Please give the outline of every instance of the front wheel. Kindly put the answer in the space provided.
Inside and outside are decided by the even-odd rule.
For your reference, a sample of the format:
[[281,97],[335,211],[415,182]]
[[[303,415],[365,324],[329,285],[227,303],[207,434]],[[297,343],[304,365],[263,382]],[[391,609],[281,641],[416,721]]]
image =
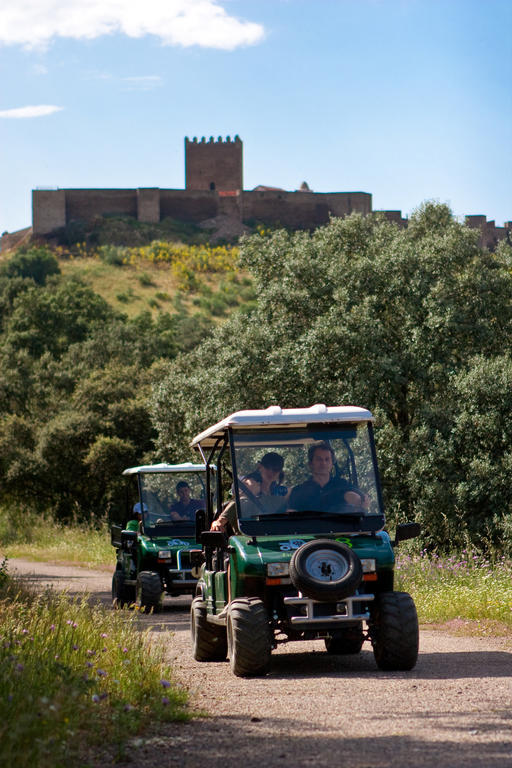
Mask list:
[[143,610],[147,612],[157,612],[162,608],[163,590],[161,579],[158,573],[150,571],[142,571],[138,574],[137,581],[137,597],[136,601],[138,606]]
[[227,653],[227,647],[226,628],[209,623],[206,617],[207,613],[206,604],[201,597],[196,597],[191,603],[190,625],[194,659],[198,661],[225,661]]
[[228,653],[231,668],[234,674],[241,677],[261,676],[267,673],[270,665],[271,651],[271,633],[267,613],[263,602],[257,598],[240,598],[232,601],[229,605],[227,619],[227,631]]
[[135,591],[132,585],[125,585],[125,575],[123,571],[118,569],[114,572],[112,580],[112,600],[114,608],[122,608],[135,602]]
[[371,620],[369,626],[374,655],[378,668],[388,671],[394,670],[401,671],[411,670],[416,664],[419,646],[419,631],[417,613],[413,598],[406,592],[384,592],[379,595],[373,604]]

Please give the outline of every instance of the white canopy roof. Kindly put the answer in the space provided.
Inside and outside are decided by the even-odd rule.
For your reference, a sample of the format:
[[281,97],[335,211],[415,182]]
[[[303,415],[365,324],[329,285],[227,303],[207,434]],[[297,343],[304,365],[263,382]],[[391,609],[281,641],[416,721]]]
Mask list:
[[172,465],[172,464],[163,463],[151,465],[144,465],[125,469],[122,474],[125,475],[130,475],[140,473],[166,473],[189,472],[205,472],[207,467],[203,464],[198,465],[189,462],[185,463]]
[[373,416],[369,410],[354,406],[344,406],[328,407],[322,404],[317,404],[307,408],[283,409],[279,406],[272,406],[263,410],[246,410],[235,412],[213,426],[205,430],[194,438],[191,445],[196,447],[200,444],[205,447],[212,446],[215,442],[228,428],[271,427],[298,427],[313,423],[331,423],[362,422],[373,421]]

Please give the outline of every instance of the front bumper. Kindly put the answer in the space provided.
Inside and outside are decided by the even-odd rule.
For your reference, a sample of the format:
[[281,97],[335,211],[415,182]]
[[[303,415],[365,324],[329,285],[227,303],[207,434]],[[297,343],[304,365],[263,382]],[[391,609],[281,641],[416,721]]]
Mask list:
[[366,603],[373,601],[376,597],[372,594],[363,594],[350,596],[331,604],[316,601],[303,596],[299,591],[298,596],[283,597],[283,601],[288,613],[288,620],[293,627],[298,630],[325,627],[360,621],[369,621],[370,614],[366,607]]

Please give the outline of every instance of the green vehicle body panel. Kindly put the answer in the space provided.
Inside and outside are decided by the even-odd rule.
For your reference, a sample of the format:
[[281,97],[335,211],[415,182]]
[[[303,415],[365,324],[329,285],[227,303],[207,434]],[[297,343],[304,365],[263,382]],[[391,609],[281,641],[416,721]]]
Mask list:
[[266,567],[268,563],[289,563],[294,552],[302,544],[318,538],[340,541],[353,549],[360,559],[375,559],[378,580],[388,585],[392,582],[395,559],[394,552],[389,535],[386,531],[381,531],[373,535],[358,534],[322,535],[270,536],[258,537],[255,545],[249,536],[238,535],[230,537],[229,542],[230,551],[229,562],[229,593],[227,586],[227,574],[225,570],[211,571],[203,567],[200,579],[207,604],[207,611],[211,614],[220,614],[231,599],[242,597],[254,591],[254,586],[248,590],[248,581],[261,580],[261,593],[264,589],[266,576]]
[[[117,548],[117,561],[116,568],[123,571],[127,580],[134,580],[139,571],[152,571],[160,574],[165,585],[172,587],[172,594],[179,594],[182,589],[184,593],[192,593],[196,591],[192,585],[180,586],[180,579],[177,574],[168,574],[169,569],[176,570],[180,568],[186,571],[190,571],[190,561],[186,554],[191,550],[200,548],[194,537],[181,537],[174,539],[167,537],[152,538],[139,532],[134,553],[125,551],[121,548]],[[157,557],[159,552],[170,552],[170,557],[165,559]],[[127,526],[125,530],[137,530],[136,526]]]

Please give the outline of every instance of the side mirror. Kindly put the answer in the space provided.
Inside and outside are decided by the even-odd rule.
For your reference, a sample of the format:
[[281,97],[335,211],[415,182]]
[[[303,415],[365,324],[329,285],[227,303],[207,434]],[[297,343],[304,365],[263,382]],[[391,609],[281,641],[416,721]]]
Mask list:
[[203,531],[200,536],[200,540],[202,545],[206,548],[227,548],[228,544],[226,536],[222,531]]
[[132,549],[137,539],[137,532],[129,530],[123,530],[121,533],[121,546],[124,551],[131,552]]
[[194,578],[199,578],[201,565],[205,562],[205,555],[203,551],[199,549],[189,550],[190,555],[191,573]]
[[415,538],[420,535],[421,531],[421,524],[414,522],[409,522],[397,526],[393,546],[397,546],[401,542],[410,539]]
[[122,546],[121,533],[123,529],[120,525],[113,524],[111,527],[111,543],[113,547],[119,548]]

